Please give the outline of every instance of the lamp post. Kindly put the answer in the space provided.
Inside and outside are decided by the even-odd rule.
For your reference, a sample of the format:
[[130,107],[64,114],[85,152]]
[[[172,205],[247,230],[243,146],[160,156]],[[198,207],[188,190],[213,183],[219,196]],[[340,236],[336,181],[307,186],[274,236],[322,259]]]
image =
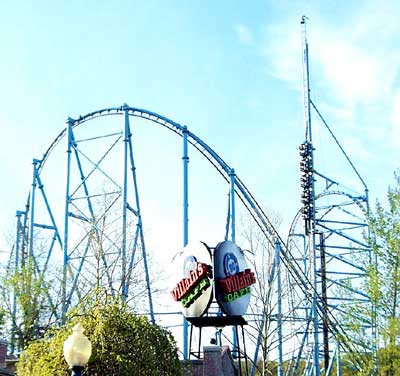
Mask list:
[[80,376],[91,355],[92,349],[91,343],[87,337],[83,333],[84,329],[80,323],[79,323],[74,326],[72,335],[70,335],[64,343],[64,346],[63,350],[65,359],[67,363],[72,371],[72,376]]

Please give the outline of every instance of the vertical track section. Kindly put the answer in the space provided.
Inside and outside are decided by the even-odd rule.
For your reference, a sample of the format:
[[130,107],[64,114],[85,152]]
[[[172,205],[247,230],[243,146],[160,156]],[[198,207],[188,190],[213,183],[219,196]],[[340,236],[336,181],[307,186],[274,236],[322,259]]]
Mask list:
[[315,182],[313,174],[314,169],[313,162],[312,132],[311,121],[310,79],[309,74],[308,44],[306,30],[306,18],[304,15],[301,20],[303,39],[303,79],[304,103],[305,141],[310,146],[309,150],[310,166],[310,186],[311,192],[309,192],[311,199],[309,210],[311,215],[306,220],[306,227],[308,227],[308,231],[309,253],[311,262],[313,283],[314,286],[312,302],[313,338],[314,345],[313,348],[313,376],[320,376],[319,353],[319,320],[317,308],[318,291],[317,288],[318,284],[317,269],[317,253],[315,227]]

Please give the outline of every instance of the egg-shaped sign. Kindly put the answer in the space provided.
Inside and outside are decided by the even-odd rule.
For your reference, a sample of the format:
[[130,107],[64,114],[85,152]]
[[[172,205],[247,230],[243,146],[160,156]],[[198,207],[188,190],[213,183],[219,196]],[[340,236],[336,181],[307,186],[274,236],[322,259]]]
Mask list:
[[171,293],[174,300],[181,303],[182,314],[186,317],[201,317],[208,309],[212,299],[213,283],[211,253],[206,244],[201,242],[194,242],[188,244],[175,258],[175,267],[177,270],[177,282]]
[[251,297],[251,285],[256,282],[254,273],[247,266],[243,251],[232,241],[225,241],[218,244],[214,253],[214,266],[215,292],[217,301],[226,315],[242,315],[246,313]]

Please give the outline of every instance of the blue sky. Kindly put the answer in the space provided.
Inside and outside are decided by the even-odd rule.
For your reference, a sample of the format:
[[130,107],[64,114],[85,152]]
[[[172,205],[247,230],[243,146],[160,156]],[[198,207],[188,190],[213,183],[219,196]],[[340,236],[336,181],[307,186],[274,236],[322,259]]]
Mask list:
[[[373,202],[377,196],[383,199],[394,170],[399,167],[400,113],[400,86],[399,73],[400,49],[398,45],[400,5],[395,1],[386,1],[377,7],[376,2],[300,1],[193,1],[4,1],[0,5],[0,39],[1,43],[0,76],[0,132],[2,143],[0,151],[0,170],[2,174],[0,209],[0,226],[5,233],[12,229],[15,211],[22,208],[31,182],[31,159],[39,158],[62,128],[67,117],[76,117],[104,107],[118,106],[123,103],[157,112],[185,125],[208,143],[233,167],[263,205],[280,213],[286,222],[290,222],[299,205],[297,145],[303,140],[302,69],[300,18],[305,13],[308,18],[312,96],[357,166],[370,188]],[[316,123],[315,127],[316,159],[328,171],[335,171],[336,155]],[[145,146],[155,155],[161,155],[156,142]],[[349,175],[340,170],[335,173],[352,183]],[[3,239],[0,250],[8,247]]]

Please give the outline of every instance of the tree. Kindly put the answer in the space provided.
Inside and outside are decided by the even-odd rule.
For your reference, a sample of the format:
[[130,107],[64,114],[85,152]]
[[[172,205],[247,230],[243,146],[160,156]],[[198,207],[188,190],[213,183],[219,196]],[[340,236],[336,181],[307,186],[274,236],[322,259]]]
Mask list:
[[178,357],[176,344],[171,334],[166,330],[157,325],[151,325],[145,316],[137,316],[124,302],[106,297],[101,300],[87,301],[69,314],[70,320],[66,326],[48,332],[45,339],[32,342],[21,356],[17,366],[17,373],[21,376],[64,376],[69,374],[68,367],[63,357],[63,343],[71,333],[71,328],[79,321],[85,329],[85,333],[91,341],[93,352],[88,364],[85,368],[84,375],[90,376],[105,375],[158,375],[174,376],[182,374],[181,366]]
[[[62,265],[55,251],[50,254],[49,250],[53,248],[54,232],[40,228],[35,228],[31,243],[29,227],[17,227],[17,232],[20,237],[20,247],[10,246],[11,250],[7,267],[0,271],[0,300],[7,312],[8,323],[5,327],[12,330],[4,335],[11,339],[11,350],[22,351],[31,341],[42,338],[47,328],[62,320]],[[72,307],[84,296],[107,286],[109,294],[117,295],[121,284],[120,265],[120,257],[121,253],[120,242],[121,234],[119,212],[114,205],[116,201],[107,195],[105,189],[104,194],[92,201],[95,209],[90,221],[76,220],[78,234],[81,230],[80,237],[76,235],[84,245],[79,252],[84,248],[90,251],[84,256],[75,252],[73,259],[77,260],[80,256],[85,260],[79,279],[75,279],[76,274],[72,275],[71,271],[79,268],[80,264],[77,262],[67,270],[67,283],[69,288],[76,283],[75,291],[69,298]],[[141,249],[139,244],[129,269],[129,305],[145,306],[147,302],[147,286],[143,268],[143,261]],[[126,248],[134,252],[134,237],[136,226],[136,221],[131,218],[126,222],[131,234]],[[150,256],[147,265],[151,264]],[[152,290],[153,295],[158,290]],[[10,241],[14,241],[10,235]],[[18,252],[17,258],[14,252]]]
[[6,321],[6,310],[0,306],[0,338],[3,334],[3,332]]
[[[7,318],[11,319],[11,329],[12,345],[18,352],[28,345],[31,341],[41,337],[43,333],[51,324],[54,318],[50,313],[47,303],[48,286],[41,277],[34,272],[33,259],[29,258],[27,262],[20,266],[18,272],[7,274],[0,279],[2,284],[1,293],[3,305],[3,321]],[[15,296],[15,303],[18,310],[14,318],[12,295]],[[0,309],[0,330],[1,328],[1,311]],[[3,323],[5,327],[6,322]]]
[[[240,243],[246,250],[246,257],[252,270],[256,276],[256,284],[252,286],[252,300],[249,309],[255,318],[254,322],[248,325],[251,329],[248,334],[254,343],[259,343],[262,362],[258,362],[257,368],[261,375],[273,375],[276,370],[276,362],[270,360],[272,349],[276,347],[277,337],[276,327],[273,327],[271,317],[273,312],[276,308],[276,299],[272,298],[275,292],[273,284],[275,279],[276,271],[273,273],[274,267],[275,247],[268,240],[249,215],[241,217],[241,224]],[[267,211],[275,227],[279,227],[281,220],[280,216],[276,212]]]
[[[389,187],[387,195],[387,205],[377,201],[375,211],[370,213],[368,218],[370,234],[367,238],[372,249],[373,259],[367,256],[355,260],[365,268],[367,277],[363,289],[367,292],[371,302],[370,305],[355,302],[347,308],[348,313],[345,322],[348,334],[354,344],[360,345],[359,349],[371,349],[366,352],[357,354],[363,359],[364,367],[360,370],[359,375],[366,375],[377,374],[375,366],[378,365],[379,375],[390,376],[398,375],[400,368],[400,240],[400,175],[395,173],[395,187]],[[371,321],[376,328],[375,333],[369,333]]]
[[[378,345],[382,347],[378,353],[378,362],[381,374],[388,375],[394,375],[398,374],[396,370],[400,369],[400,174],[395,172],[395,186],[388,189],[386,209],[380,202],[377,202],[376,209],[376,213],[370,217],[370,229],[373,235],[372,247],[377,257],[377,267],[373,282],[378,289],[375,287],[377,317],[378,335]],[[370,288],[374,290],[374,284]]]

